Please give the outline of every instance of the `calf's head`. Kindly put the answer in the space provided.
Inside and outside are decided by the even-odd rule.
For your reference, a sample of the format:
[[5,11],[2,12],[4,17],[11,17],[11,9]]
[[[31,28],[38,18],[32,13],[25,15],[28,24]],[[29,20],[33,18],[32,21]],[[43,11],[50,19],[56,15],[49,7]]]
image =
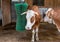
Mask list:
[[33,25],[34,25],[35,21],[35,16],[33,11],[31,10],[29,11],[28,11],[26,16],[27,22],[26,26],[24,27],[28,30],[31,30]]
[[25,28],[27,30],[31,30],[36,21],[35,20],[35,14],[39,14],[38,13],[32,10],[28,10],[28,11],[22,14],[25,14],[26,13],[26,18],[27,22]]
[[47,16],[50,18],[52,18],[54,11],[52,8],[50,8],[46,11],[45,15],[46,13],[46,17]]

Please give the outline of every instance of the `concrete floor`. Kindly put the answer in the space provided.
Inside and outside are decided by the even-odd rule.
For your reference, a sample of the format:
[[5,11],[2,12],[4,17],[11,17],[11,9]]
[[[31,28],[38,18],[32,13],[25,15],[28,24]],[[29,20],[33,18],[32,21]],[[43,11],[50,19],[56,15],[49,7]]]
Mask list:
[[[31,31],[19,32],[18,33],[15,29],[15,25],[9,25],[5,27],[0,27],[1,28],[6,28],[2,30],[0,30],[0,42],[31,42]],[[39,41],[37,42],[60,42],[60,33],[58,32],[56,27],[54,26],[56,25],[45,23],[41,23],[39,29]],[[8,28],[9,28],[9,29],[8,30]]]

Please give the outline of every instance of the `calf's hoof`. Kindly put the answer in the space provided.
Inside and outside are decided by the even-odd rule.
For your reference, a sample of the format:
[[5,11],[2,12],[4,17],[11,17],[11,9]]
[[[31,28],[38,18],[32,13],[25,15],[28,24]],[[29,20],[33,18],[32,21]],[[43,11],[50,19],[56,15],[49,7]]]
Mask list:
[[31,40],[31,42],[34,42],[34,40]]
[[57,30],[60,32],[60,29]]
[[36,38],[36,41],[39,41],[39,38]]

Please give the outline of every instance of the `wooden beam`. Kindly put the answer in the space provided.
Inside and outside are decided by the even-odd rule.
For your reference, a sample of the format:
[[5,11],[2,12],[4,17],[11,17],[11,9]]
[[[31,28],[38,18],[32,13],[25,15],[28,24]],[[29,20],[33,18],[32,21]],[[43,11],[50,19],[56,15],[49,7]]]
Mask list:
[[8,24],[11,23],[11,11],[10,13],[11,9],[11,6],[10,8],[11,2],[10,0],[2,0],[2,13],[3,17],[2,20],[2,24],[3,26]]
[[45,0],[45,6],[48,7],[54,7],[52,8],[60,7],[60,0]]

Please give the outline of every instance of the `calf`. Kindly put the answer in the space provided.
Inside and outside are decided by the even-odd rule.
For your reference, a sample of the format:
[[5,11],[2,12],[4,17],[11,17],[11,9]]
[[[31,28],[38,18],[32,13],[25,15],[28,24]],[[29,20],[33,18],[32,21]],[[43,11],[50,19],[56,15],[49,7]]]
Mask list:
[[53,24],[55,24],[59,32],[60,32],[60,8],[53,8],[55,9],[50,8],[46,11],[46,15],[51,19],[53,19]]
[[26,14],[27,23],[26,24],[25,29],[28,30],[32,30],[32,42],[34,42],[34,37],[36,32],[36,40],[38,41],[39,40],[38,35],[38,30],[41,19],[41,16],[39,12],[38,6],[34,5],[35,6],[28,6],[28,10],[20,15]]

